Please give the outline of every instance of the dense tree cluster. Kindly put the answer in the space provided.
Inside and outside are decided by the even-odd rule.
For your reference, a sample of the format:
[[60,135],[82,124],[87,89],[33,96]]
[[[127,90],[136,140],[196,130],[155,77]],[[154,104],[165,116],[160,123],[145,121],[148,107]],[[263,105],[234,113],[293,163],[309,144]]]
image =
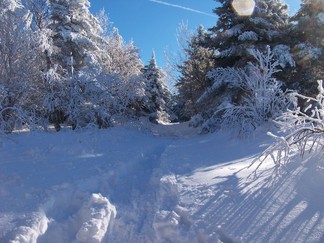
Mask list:
[[[144,67],[136,47],[131,43],[125,43],[116,28],[111,28],[106,16],[101,13],[97,17],[89,12],[90,2],[86,0],[8,0],[0,2],[0,131],[8,132],[24,127],[33,128],[42,127],[46,129],[52,124],[59,131],[62,125],[71,127],[74,129],[88,126],[107,127],[124,120],[142,115],[150,117],[154,112],[163,113],[163,117],[168,117],[169,110],[166,104],[171,105],[171,95],[164,84],[163,73],[156,65],[154,60],[148,67]],[[155,116],[153,120],[160,122],[159,116]]]
[[[262,120],[273,119],[291,105],[288,89],[297,91],[311,96],[316,96],[317,80],[323,77],[324,72],[323,59],[324,9],[322,0],[303,0],[299,11],[293,16],[289,17],[287,4],[280,0],[256,0],[254,10],[251,16],[241,16],[233,9],[231,0],[216,0],[217,6],[213,11],[219,17],[216,25],[206,31],[201,26],[188,43],[189,48],[185,49],[186,59],[180,66],[180,77],[177,84],[179,90],[178,101],[180,105],[180,119],[191,120],[194,125],[202,125],[205,130],[209,131],[226,126],[233,130],[233,124],[237,125],[240,132],[256,126]],[[256,101],[259,101],[273,110],[261,115],[253,107],[257,107]],[[281,102],[277,102],[278,96],[282,96]]]
[[[176,64],[180,74],[176,84],[177,94],[176,101],[165,84],[166,73],[157,66],[154,53],[148,65],[143,65],[137,49],[132,42],[126,43],[120,35],[117,28],[113,28],[103,12],[95,16],[89,12],[90,4],[89,0],[5,0],[0,2],[0,86],[0,131],[9,132],[22,127],[47,129],[51,124],[59,131],[62,125],[75,129],[90,126],[104,128],[129,119],[144,116],[153,122],[171,122],[177,120],[176,115],[183,121],[190,120],[192,124],[202,126],[204,131],[212,131],[220,128],[236,131],[241,134],[248,133],[262,123],[275,118],[294,105],[290,90],[295,90],[308,96],[315,97],[317,90],[317,80],[324,76],[324,9],[322,0],[303,0],[299,11],[293,16],[289,16],[287,5],[281,0],[255,0],[255,7],[251,16],[240,16],[233,7],[231,0],[215,0],[217,4],[214,12],[218,17],[216,24],[207,30],[200,26],[196,34],[191,35],[184,47],[184,62]],[[299,98],[299,106],[306,106],[305,102]]]

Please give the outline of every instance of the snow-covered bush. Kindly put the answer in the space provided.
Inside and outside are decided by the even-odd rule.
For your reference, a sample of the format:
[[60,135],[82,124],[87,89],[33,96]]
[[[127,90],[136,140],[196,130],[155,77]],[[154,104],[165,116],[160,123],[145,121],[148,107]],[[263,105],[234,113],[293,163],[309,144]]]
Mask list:
[[255,63],[250,62],[245,68],[218,68],[210,72],[209,76],[214,82],[210,89],[207,90],[200,99],[199,102],[203,102],[211,97],[216,89],[217,90],[224,85],[228,91],[228,98],[223,93],[222,101],[217,107],[211,118],[216,122],[220,121],[220,129],[229,130],[243,136],[249,134],[257,127],[266,121],[273,120],[284,112],[292,104],[292,99],[289,91],[283,91],[281,87],[281,82],[277,80],[273,75],[280,71],[278,68],[279,60],[274,60],[274,55],[268,46],[266,54],[259,51],[250,51],[257,62]]
[[278,168],[280,168],[288,163],[292,153],[296,153],[296,151],[303,156],[307,153],[312,153],[318,151],[322,151],[324,148],[324,94],[323,81],[318,81],[318,87],[319,93],[316,98],[309,97],[296,93],[295,96],[297,99],[301,99],[307,102],[309,105],[303,110],[299,107],[294,110],[289,110],[277,119],[278,124],[281,126],[281,130],[287,135],[283,136],[277,136],[270,133],[268,134],[277,140],[266,149],[254,163],[259,163],[259,167],[267,157],[271,157]]

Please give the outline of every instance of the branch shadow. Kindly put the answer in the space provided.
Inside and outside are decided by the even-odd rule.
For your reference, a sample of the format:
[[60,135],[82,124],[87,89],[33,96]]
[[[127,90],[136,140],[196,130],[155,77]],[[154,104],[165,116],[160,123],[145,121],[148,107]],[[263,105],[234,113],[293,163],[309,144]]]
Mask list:
[[[290,168],[288,173],[274,180],[271,176],[271,170],[266,171],[255,178],[247,182],[242,180],[239,175],[239,171],[232,175],[221,178],[225,181],[213,185],[214,191],[214,195],[203,201],[199,202],[202,206],[192,214],[193,221],[197,222],[196,226],[203,229],[207,234],[212,236],[208,242],[215,242],[217,227],[220,226],[230,235],[243,242],[323,242],[324,236],[324,192],[323,183],[324,179],[316,180],[312,183],[308,181],[311,178],[324,178],[324,175],[314,175],[315,171],[315,165],[308,167],[304,167],[299,164]],[[210,186],[202,186],[200,189],[202,193],[206,190],[210,190]]]

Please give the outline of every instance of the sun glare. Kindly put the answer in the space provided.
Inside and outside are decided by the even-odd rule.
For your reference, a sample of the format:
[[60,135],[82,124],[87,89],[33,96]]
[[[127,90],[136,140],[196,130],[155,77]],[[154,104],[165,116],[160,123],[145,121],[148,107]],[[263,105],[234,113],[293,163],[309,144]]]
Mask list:
[[232,2],[232,6],[236,13],[240,16],[251,16],[254,10],[255,5],[255,1],[253,0],[233,0]]

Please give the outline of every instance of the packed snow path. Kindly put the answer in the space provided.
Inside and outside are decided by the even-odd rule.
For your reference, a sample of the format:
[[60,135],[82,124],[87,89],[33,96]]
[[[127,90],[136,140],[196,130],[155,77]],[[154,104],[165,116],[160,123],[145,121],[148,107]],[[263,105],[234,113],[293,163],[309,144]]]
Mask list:
[[324,163],[315,159],[309,162],[292,164],[288,174],[273,181],[272,161],[267,161],[255,178],[250,177],[254,168],[247,168],[258,152],[263,150],[258,146],[268,139],[264,136],[257,136],[250,140],[235,140],[226,135],[219,134],[197,135],[195,130],[183,124],[170,126],[152,125],[143,130],[143,126],[136,127],[119,127],[106,130],[90,130],[74,132],[68,130],[57,133],[17,133],[0,138],[0,242],[38,242],[42,243],[91,242],[324,242],[324,190],[322,186],[324,181]]

